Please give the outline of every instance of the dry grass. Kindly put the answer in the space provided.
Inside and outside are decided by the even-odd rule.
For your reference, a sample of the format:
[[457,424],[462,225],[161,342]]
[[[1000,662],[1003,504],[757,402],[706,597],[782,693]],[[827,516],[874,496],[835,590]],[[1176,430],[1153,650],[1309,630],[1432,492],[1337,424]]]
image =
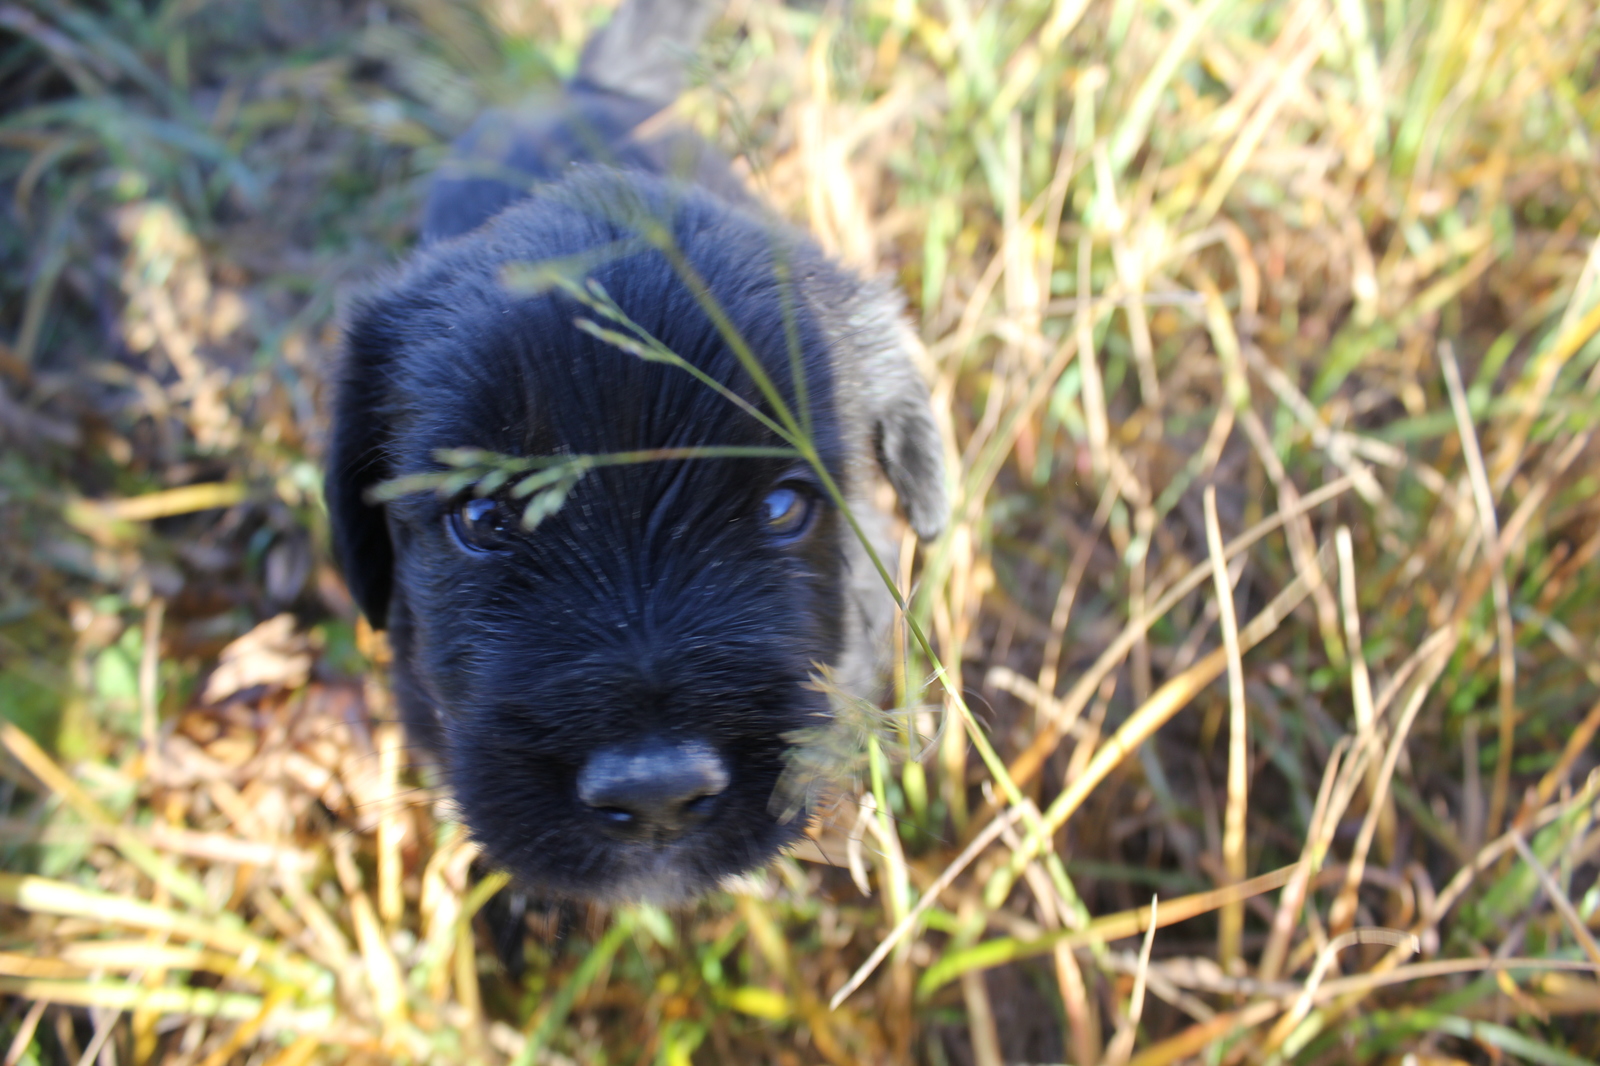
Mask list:
[[422,177],[475,109],[567,71],[603,6],[569,1],[0,4],[0,258],[0,775],[0,1055],[18,1063],[1086,1063],[1587,1062],[1600,1057],[1600,906],[1597,420],[1600,410],[1600,17],[1582,0],[1205,0],[732,6],[679,113],[738,156],[755,187],[849,262],[894,275],[913,299],[961,464],[956,526],[918,561],[911,605],[950,686],[917,690],[932,665],[912,646],[896,695],[941,704],[952,722],[920,764],[875,749],[857,800],[840,803],[815,862],[793,860],[689,911],[534,916],[526,981],[506,978],[475,915],[501,880],[470,876],[473,854],[389,720],[380,643],[362,630],[326,556],[317,467],[321,377],[336,346],[335,296],[405,249]]

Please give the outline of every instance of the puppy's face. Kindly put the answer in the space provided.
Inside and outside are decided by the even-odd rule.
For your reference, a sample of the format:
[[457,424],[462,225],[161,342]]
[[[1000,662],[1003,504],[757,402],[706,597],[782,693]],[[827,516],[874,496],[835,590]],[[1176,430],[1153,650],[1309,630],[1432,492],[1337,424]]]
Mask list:
[[[395,653],[395,688],[410,730],[439,757],[466,823],[495,858],[543,890],[594,898],[683,898],[763,862],[796,833],[803,819],[780,822],[773,796],[785,764],[786,736],[827,716],[826,700],[809,683],[819,666],[838,663],[851,637],[850,534],[814,470],[795,456],[684,459],[604,465],[586,474],[557,511],[529,530],[512,495],[415,493],[377,506],[370,489],[387,480],[440,469],[439,452],[464,446],[512,456],[595,455],[700,447],[782,449],[778,434],[681,368],[643,360],[576,327],[587,309],[563,293],[528,295],[506,287],[506,267],[589,254],[632,237],[578,187],[516,207],[481,232],[422,254],[400,281],[365,304],[354,319],[336,417],[327,493],[338,547],[355,595],[376,624],[388,624]],[[846,487],[856,472],[829,338],[777,280],[770,230],[695,199],[650,205],[672,219],[674,241],[729,321],[719,328],[666,255],[634,248],[586,270],[633,320],[678,355],[757,408],[772,409],[730,345],[728,326],[759,360],[789,410],[805,410],[823,467]]]

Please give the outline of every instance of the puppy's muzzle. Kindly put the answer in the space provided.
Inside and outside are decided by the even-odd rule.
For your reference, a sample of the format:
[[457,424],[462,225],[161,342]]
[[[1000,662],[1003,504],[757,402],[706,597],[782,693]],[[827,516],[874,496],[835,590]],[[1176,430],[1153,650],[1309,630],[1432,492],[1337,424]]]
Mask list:
[[669,743],[658,739],[603,748],[590,756],[577,777],[579,801],[599,816],[603,832],[617,840],[666,843],[708,818],[718,796],[728,788],[730,777],[724,761],[711,747],[696,741]]

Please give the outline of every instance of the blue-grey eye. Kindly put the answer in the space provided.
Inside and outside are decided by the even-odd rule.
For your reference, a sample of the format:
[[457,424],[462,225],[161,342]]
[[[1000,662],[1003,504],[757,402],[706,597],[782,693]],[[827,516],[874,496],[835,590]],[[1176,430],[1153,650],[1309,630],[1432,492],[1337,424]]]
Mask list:
[[486,553],[501,550],[507,546],[516,527],[516,517],[509,508],[494,498],[469,498],[449,513],[447,521],[451,532],[460,547],[471,553]]
[[789,486],[780,486],[767,494],[763,502],[763,518],[768,532],[776,538],[783,541],[794,540],[804,533],[809,526],[812,509],[812,498],[805,492]]

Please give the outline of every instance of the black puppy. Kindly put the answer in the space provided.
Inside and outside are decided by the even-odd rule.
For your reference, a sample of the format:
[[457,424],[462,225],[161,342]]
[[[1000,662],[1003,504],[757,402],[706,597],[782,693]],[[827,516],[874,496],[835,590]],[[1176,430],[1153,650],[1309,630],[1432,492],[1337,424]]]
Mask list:
[[[683,48],[696,42],[712,10],[701,0],[630,0],[586,51],[579,75],[554,102],[479,120],[429,193],[422,245],[401,272],[353,307],[335,405],[326,490],[336,549],[355,597],[372,624],[391,633],[396,694],[411,736],[438,756],[465,822],[490,855],[542,893],[597,899],[682,899],[765,862],[797,834],[804,818],[784,820],[774,796],[794,732],[825,720],[831,708],[812,680],[824,666],[843,689],[875,698],[892,600],[815,468],[792,455],[679,459],[594,467],[534,529],[522,523],[525,500],[468,490],[453,499],[422,491],[378,503],[375,486],[441,468],[440,451],[469,447],[519,457],[595,456],[670,448],[785,449],[785,440],[765,422],[682,367],[645,359],[576,324],[598,317],[569,291],[508,284],[516,269],[555,262],[593,282],[642,330],[768,419],[781,423],[780,406],[807,425],[818,456],[878,553],[893,567],[889,519],[872,501],[885,476],[917,533],[932,538],[947,520],[942,451],[923,382],[906,355],[915,342],[891,289],[850,275],[754,204],[718,157],[685,131],[646,138],[636,128],[674,98]],[[764,370],[765,390],[740,354]]]

